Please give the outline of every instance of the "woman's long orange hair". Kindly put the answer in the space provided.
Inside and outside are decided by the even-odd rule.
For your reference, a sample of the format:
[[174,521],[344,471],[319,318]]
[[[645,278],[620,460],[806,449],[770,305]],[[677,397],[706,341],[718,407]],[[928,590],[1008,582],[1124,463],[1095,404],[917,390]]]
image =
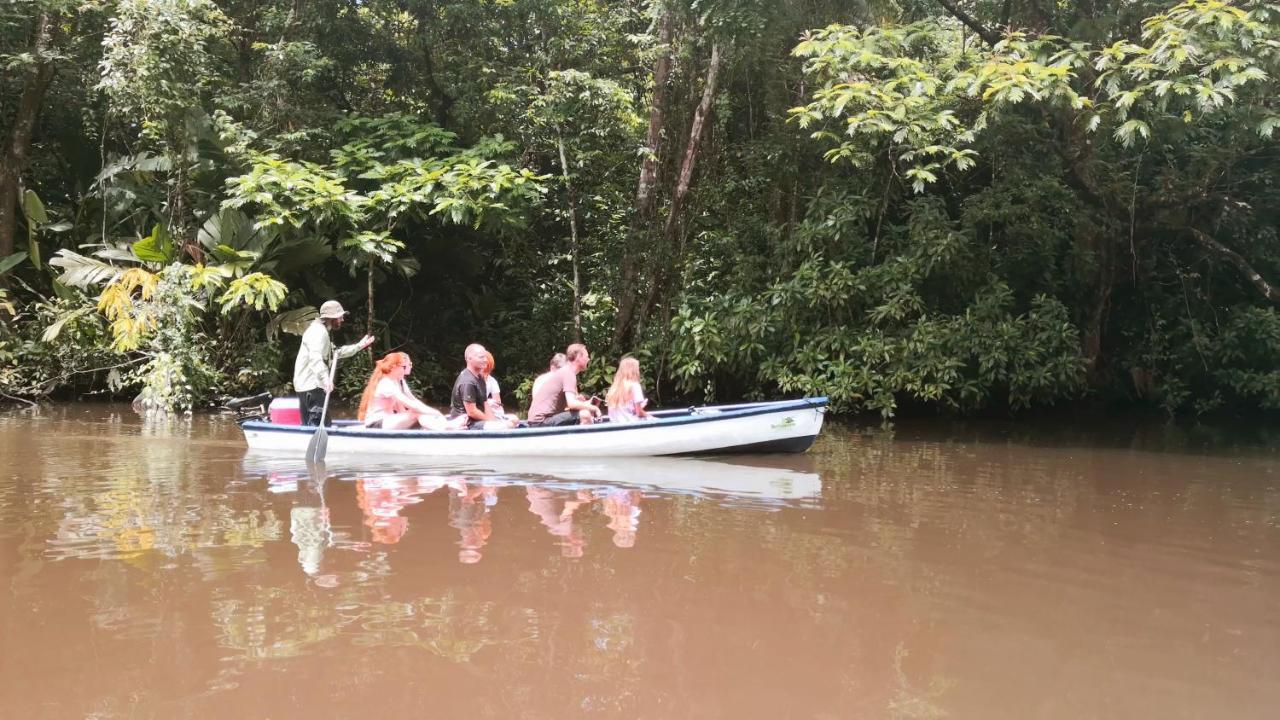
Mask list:
[[376,362],[359,404],[357,416],[360,421],[364,421],[367,409],[376,389],[378,383],[397,366],[409,360],[409,356],[403,352],[391,352]]

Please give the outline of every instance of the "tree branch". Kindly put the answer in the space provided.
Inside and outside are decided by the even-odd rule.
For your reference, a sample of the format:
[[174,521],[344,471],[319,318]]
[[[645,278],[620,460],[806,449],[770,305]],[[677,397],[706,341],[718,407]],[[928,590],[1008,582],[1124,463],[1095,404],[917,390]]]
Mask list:
[[12,401],[24,403],[32,408],[38,407],[38,403],[32,401],[21,397],[12,396],[0,391],[0,397],[6,398]]
[[984,26],[976,19],[961,8],[952,0],[938,0],[939,4],[943,6],[951,15],[973,31],[988,44],[994,45],[1002,39],[1000,34]]
[[1264,298],[1273,303],[1280,304],[1280,290],[1268,283],[1258,272],[1254,270],[1245,258],[1206,234],[1192,227],[1190,233],[1196,241],[1223,259],[1235,266],[1240,273],[1254,285]]

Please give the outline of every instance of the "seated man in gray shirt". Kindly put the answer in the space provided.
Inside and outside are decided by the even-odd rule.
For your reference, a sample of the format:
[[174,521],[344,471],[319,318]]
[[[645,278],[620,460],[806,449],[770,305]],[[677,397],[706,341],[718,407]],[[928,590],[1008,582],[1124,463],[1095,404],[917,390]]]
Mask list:
[[566,366],[549,374],[544,381],[540,382],[532,398],[528,420],[530,426],[559,426],[580,423],[589,426],[600,413],[600,409],[578,393],[577,375],[588,366],[590,356],[583,344],[572,344],[566,350]]
[[473,429],[485,429],[489,421],[495,421],[494,427],[509,427],[505,421],[500,421],[493,413],[487,401],[487,389],[484,376],[488,361],[488,353],[483,346],[473,343],[466,348],[464,355],[466,366],[460,373],[455,381],[451,395],[451,410],[448,417],[451,421],[461,417],[466,417],[466,427]]

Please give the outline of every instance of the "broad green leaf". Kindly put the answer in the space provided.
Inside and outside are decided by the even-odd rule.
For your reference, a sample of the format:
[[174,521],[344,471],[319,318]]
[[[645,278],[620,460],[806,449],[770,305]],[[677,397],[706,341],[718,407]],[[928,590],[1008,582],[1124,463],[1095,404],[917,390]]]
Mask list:
[[34,225],[29,225],[28,230],[28,253],[34,268],[41,269],[41,255],[36,231]]
[[22,262],[28,256],[22,252],[16,252],[4,258],[0,259],[0,275],[3,275]]
[[130,248],[136,257],[144,262],[150,262],[167,264],[173,261],[175,248],[168,230],[163,225],[157,224],[149,236],[133,243]]
[[26,190],[23,195],[23,212],[29,223],[40,225],[48,223],[49,219],[43,204],[34,191],[30,190]]
[[42,341],[48,343],[56,339],[66,324],[79,318],[96,311],[94,306],[90,305],[84,307],[78,308],[63,315],[56,321],[46,328],[41,337]]

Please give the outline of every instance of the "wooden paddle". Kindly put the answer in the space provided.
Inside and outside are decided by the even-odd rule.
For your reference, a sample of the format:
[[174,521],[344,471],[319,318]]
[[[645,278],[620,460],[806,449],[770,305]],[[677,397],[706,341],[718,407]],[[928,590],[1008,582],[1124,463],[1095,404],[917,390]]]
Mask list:
[[327,433],[325,425],[327,417],[327,410],[335,377],[338,354],[335,349],[330,366],[328,388],[326,392],[319,425],[309,443],[305,457],[307,464],[324,463],[327,446]]

